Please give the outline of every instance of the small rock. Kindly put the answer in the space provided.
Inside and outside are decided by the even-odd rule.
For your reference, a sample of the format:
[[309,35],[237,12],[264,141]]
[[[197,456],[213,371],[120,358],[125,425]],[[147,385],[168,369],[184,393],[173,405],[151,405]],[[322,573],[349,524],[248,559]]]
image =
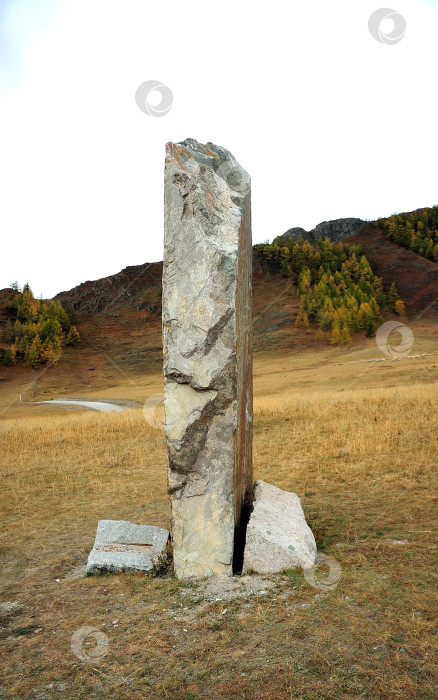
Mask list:
[[0,603],[0,620],[6,621],[11,618],[15,616],[20,614],[24,609],[23,604],[17,601],[9,601]]
[[251,570],[255,572],[268,574],[299,567],[304,569],[311,568],[315,564],[317,552],[316,543],[312,532],[306,522],[299,498],[295,493],[285,491],[263,481],[257,481],[255,485],[255,498],[247,529],[243,568],[244,572]]

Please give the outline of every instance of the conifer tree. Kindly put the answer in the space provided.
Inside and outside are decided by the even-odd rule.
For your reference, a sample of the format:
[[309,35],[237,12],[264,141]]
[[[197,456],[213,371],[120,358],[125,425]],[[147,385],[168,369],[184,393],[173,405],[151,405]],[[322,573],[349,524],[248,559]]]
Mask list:
[[36,300],[28,283],[23,286],[22,292],[17,295],[14,301],[17,316],[14,326],[10,320],[6,326],[6,335],[8,342],[12,341],[12,345],[3,355],[8,364],[15,362],[16,357],[23,358],[26,365],[35,371],[35,396],[37,391],[39,378],[39,373],[41,365],[51,366],[61,357],[63,345],[66,341],[66,334],[70,344],[74,344],[80,341],[79,333],[73,325],[73,317],[69,317],[57,299],[50,303],[41,299]]
[[301,273],[300,277],[299,286],[299,290],[301,294],[306,294],[309,292],[311,283],[311,275],[310,270],[311,269],[307,268]]
[[340,327],[338,322],[333,323],[333,327],[330,338],[330,344],[335,345],[339,345],[342,341],[342,335]]
[[400,299],[398,299],[395,304],[395,306],[394,311],[400,316],[405,316],[405,306],[404,302]]
[[371,309],[370,304],[366,302],[362,302],[358,313],[358,317],[360,328],[366,329],[368,320],[368,318],[372,318],[372,313]]
[[373,319],[371,315],[370,314],[367,318],[365,329],[365,333],[366,337],[373,337],[375,333],[375,324]]
[[35,370],[40,365],[41,361],[41,357],[42,345],[39,336],[35,336],[32,341],[27,347],[24,354],[24,358],[27,365],[31,368]]
[[0,348],[0,365],[5,366],[11,366],[16,363],[15,362],[15,357],[12,352],[12,348],[3,349],[5,348]]
[[294,326],[298,328],[304,328],[307,330],[309,327],[309,321],[308,316],[305,310],[301,305],[297,316],[295,320]]
[[390,307],[393,311],[395,309],[395,305],[399,298],[399,296],[397,288],[394,282],[391,285],[389,292],[389,299]]
[[351,343],[351,339],[349,331],[347,324],[344,323],[342,327],[340,339],[341,344],[346,344]]
[[16,299],[14,303],[17,310],[17,318],[21,321],[27,322],[35,320],[37,313],[37,303],[29,286],[26,282],[21,293]]
[[80,342],[80,337],[79,333],[77,329],[74,325],[72,325],[69,330],[66,341],[66,345],[73,345],[79,342]]
[[45,363],[49,366],[51,366],[60,359],[61,352],[61,348],[60,344],[53,343],[48,337],[42,345],[41,350],[41,361]]

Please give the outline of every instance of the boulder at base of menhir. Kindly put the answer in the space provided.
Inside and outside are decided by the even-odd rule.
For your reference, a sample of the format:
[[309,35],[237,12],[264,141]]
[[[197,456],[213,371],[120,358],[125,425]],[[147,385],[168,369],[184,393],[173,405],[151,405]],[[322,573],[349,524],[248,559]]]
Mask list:
[[250,571],[263,574],[280,572],[284,570],[300,567],[304,569],[311,568],[315,564],[317,552],[316,542],[312,532],[306,522],[299,498],[295,493],[285,491],[263,481],[255,482],[253,509],[248,522],[244,554],[243,573]]
[[99,520],[94,546],[88,558],[86,573],[93,574],[105,571],[141,571],[147,574],[154,572],[166,555],[166,548],[169,536],[168,530],[158,527],[146,525],[138,525],[126,521],[108,520]]

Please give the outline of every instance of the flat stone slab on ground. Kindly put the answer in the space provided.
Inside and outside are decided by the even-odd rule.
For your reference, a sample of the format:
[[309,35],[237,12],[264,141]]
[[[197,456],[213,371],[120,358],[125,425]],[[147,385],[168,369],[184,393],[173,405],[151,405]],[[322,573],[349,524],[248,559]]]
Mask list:
[[152,573],[165,555],[169,534],[168,530],[154,526],[134,524],[127,521],[109,520],[99,520],[96,537],[93,548],[88,558],[86,573],[91,574],[103,571],[142,571],[146,573]]
[[306,522],[299,498],[295,493],[285,491],[263,481],[257,481],[255,487],[253,508],[247,528],[243,568],[243,574],[251,570],[260,574],[274,573],[299,567],[306,569],[311,567],[315,564],[317,551],[316,543],[312,532]]

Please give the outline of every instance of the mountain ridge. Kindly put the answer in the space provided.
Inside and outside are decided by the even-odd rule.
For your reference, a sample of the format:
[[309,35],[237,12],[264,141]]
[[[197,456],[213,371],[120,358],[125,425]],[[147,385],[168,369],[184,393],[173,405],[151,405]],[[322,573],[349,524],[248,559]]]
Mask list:
[[289,238],[293,238],[297,240],[301,237],[314,245],[320,238],[324,239],[327,238],[332,242],[337,242],[355,233],[366,226],[368,222],[358,218],[342,218],[321,222],[315,228],[308,231],[300,227],[295,227],[288,230],[283,234],[273,239],[272,243],[280,245],[286,243]]
[[[111,377],[105,367],[117,365],[117,371],[162,372],[161,286],[162,282],[162,261],[127,267],[114,275],[92,281],[87,281],[55,296],[67,311],[75,314],[81,341],[74,349],[66,348],[58,367],[68,366],[68,371],[78,376],[85,386],[94,371],[97,379],[98,367],[102,368],[101,386]],[[405,301],[407,316],[402,322],[421,317],[432,319],[438,318],[438,264],[394,243],[386,237],[384,232],[375,222],[364,222],[354,233],[344,237],[341,242],[360,245],[368,259],[375,274],[382,278],[386,290],[395,281],[401,298]],[[254,353],[273,350],[300,352],[320,344],[313,335],[293,326],[300,305],[295,277],[288,279],[278,274],[268,274],[257,251],[253,249],[253,335]],[[16,291],[8,288],[0,291],[0,331],[10,315]],[[18,365],[13,368],[0,368],[1,373],[19,371]]]

